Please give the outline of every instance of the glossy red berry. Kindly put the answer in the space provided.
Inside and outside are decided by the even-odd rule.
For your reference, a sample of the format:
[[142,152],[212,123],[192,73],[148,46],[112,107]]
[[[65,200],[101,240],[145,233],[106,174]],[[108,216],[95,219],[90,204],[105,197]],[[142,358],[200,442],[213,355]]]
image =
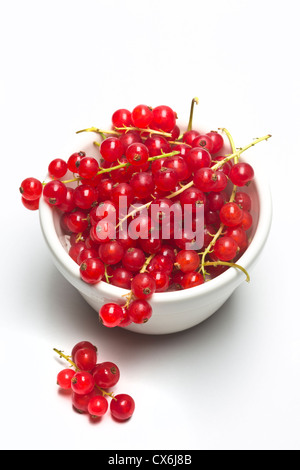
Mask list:
[[113,271],[112,276],[110,279],[110,283],[115,286],[118,287],[128,290],[130,290],[131,286],[132,277],[132,273],[126,269],[122,267],[118,267]]
[[112,116],[112,123],[113,127],[119,127],[117,128],[125,127],[123,126],[128,127],[132,125],[131,112],[126,109],[122,108],[115,111]]
[[97,360],[97,354],[96,350],[89,347],[85,348],[82,348],[77,350],[74,357],[74,361],[78,369],[85,371],[91,371],[96,366]]
[[93,205],[97,203],[97,196],[98,196],[97,192],[95,188],[87,184],[81,184],[75,188],[73,196],[74,202],[77,207],[85,210],[90,209]]
[[48,172],[50,177],[54,178],[59,179],[66,175],[68,168],[67,162],[66,162],[62,159],[58,158],[51,161],[48,167]]
[[80,349],[86,349],[86,348],[94,350],[97,354],[97,348],[95,345],[88,341],[81,341],[77,343],[76,343],[73,348],[71,354],[73,363],[74,361],[76,352]]
[[197,272],[192,272],[184,273],[180,280],[180,284],[183,289],[187,289],[201,285],[204,283],[204,279],[201,273]]
[[126,150],[126,154],[125,154],[127,159],[130,164],[136,167],[139,167],[143,165],[148,161],[149,155],[149,151],[147,147],[147,146],[142,143],[132,143]]
[[222,148],[224,144],[224,140],[222,136],[217,132],[216,131],[213,131],[209,132],[205,135],[209,136],[213,144],[213,149],[212,147],[211,153],[214,154],[220,151]]
[[155,291],[156,293],[165,292],[169,288],[170,282],[170,276],[167,274],[161,271],[155,271],[150,273],[150,274],[153,278],[156,286]]
[[118,138],[114,137],[109,137],[104,140],[101,144],[100,148],[100,152],[104,160],[108,162],[116,162],[123,154],[123,146],[121,142]]
[[228,262],[234,259],[237,253],[238,249],[238,245],[236,241],[231,237],[225,236],[218,238],[214,246],[214,250],[213,252],[214,254],[219,260]]
[[86,179],[90,179],[94,178],[97,174],[99,170],[99,164],[97,160],[95,158],[91,157],[85,157],[80,160],[76,166],[78,167],[77,171],[80,177]]
[[28,200],[23,197],[21,197],[21,201],[25,208],[32,211],[35,211],[39,209],[40,198],[33,200]]
[[103,263],[107,265],[114,265],[118,263],[122,260],[124,253],[124,249],[120,243],[116,240],[112,240],[100,245],[99,250],[99,256]]
[[237,226],[238,225],[242,222],[243,218],[243,211],[239,206],[239,205],[234,202],[229,202],[225,204],[224,204],[220,210],[219,214],[221,222],[225,225],[229,227]]
[[201,134],[198,131],[194,130],[189,130],[191,131],[186,131],[183,135],[182,141],[187,144],[191,146],[195,138],[199,136]]
[[152,110],[153,109],[148,106],[142,104],[135,107],[132,112],[132,120],[133,126],[137,127],[138,128],[146,128],[150,126],[153,118],[153,114]]
[[104,304],[101,308],[99,313],[100,319],[104,326],[111,328],[118,326],[121,322],[123,318],[123,311],[121,306],[115,303],[110,303]]
[[214,145],[212,139],[206,134],[201,134],[195,138],[192,143],[192,147],[199,147],[204,148],[210,153],[212,152]]
[[178,253],[175,260],[175,265],[178,269],[184,273],[192,272],[196,270],[199,266],[200,262],[200,257],[196,251],[190,250],[182,250],[178,252]]
[[109,407],[107,399],[103,396],[99,395],[96,395],[91,398],[90,399],[88,403],[87,410],[91,417],[93,418],[97,418],[101,417],[105,415]]
[[23,198],[29,201],[34,201],[37,199],[39,199],[41,195],[43,190],[43,186],[41,182],[35,178],[27,178],[21,183],[20,190],[21,195],[22,194]]
[[141,249],[136,247],[131,247],[133,248],[128,248],[125,252],[122,261],[123,267],[129,271],[134,273],[140,271],[144,264],[146,259],[144,252]]
[[80,371],[76,372],[71,381],[71,387],[74,393],[75,393],[79,395],[83,395],[88,394],[93,391],[95,384],[93,376],[89,372],[85,371]]
[[117,365],[112,362],[107,361],[96,365],[93,371],[93,375],[96,385],[100,387],[105,389],[113,387],[119,382],[120,376],[120,371]]
[[209,152],[204,148],[199,147],[195,147],[190,150],[187,154],[185,159],[188,166],[193,173],[202,168],[209,167],[210,167],[211,163],[211,156]]
[[137,299],[130,303],[130,304],[128,308],[128,313],[130,320],[134,323],[141,324],[145,323],[151,318],[152,314],[152,308],[151,306],[146,300],[142,299]]
[[229,177],[234,185],[240,187],[244,186],[254,179],[254,172],[253,167],[249,164],[244,162],[240,162],[234,165],[233,165],[230,172]]
[[72,369],[65,369],[61,371],[60,371],[57,376],[57,384],[63,389],[67,390],[71,389],[71,381],[75,374],[75,371]]
[[176,115],[174,111],[168,106],[162,105],[163,106],[158,106],[153,109],[153,116],[152,125],[153,129],[155,129],[166,132],[168,133],[172,131],[176,124]]
[[114,398],[110,403],[110,407],[111,415],[116,419],[122,421],[129,419],[133,414],[135,410],[135,403],[133,399],[130,395],[126,394],[119,394],[114,397]]
[[96,284],[101,281],[105,273],[105,267],[102,261],[98,258],[87,258],[80,266],[80,275],[83,281],[84,281],[89,284]]
[[79,152],[73,153],[69,158],[67,162],[68,169],[73,173],[77,173],[78,165],[78,164],[82,158],[83,158],[86,156],[85,152],[81,151]]
[[58,180],[53,180],[49,182],[44,186],[43,195],[44,198],[47,203],[52,206],[56,206],[63,203],[66,197],[67,193],[67,189],[65,185],[65,184]]
[[134,296],[139,299],[143,299],[146,300],[150,298],[154,294],[156,289],[156,285],[154,280],[153,277],[146,273],[140,273],[135,276],[134,277],[131,284],[131,290]]

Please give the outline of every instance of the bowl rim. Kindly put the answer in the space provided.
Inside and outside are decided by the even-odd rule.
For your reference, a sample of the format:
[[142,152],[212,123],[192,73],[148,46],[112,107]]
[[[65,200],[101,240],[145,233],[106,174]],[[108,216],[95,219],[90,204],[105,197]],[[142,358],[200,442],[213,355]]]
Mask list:
[[[114,299],[118,298],[121,300],[129,291],[119,287],[103,282],[93,285],[88,284],[81,279],[78,265],[69,255],[61,243],[55,229],[54,218],[57,217],[56,213],[41,196],[39,211],[39,216],[40,224],[44,238],[57,264],[60,265],[72,280],[73,285],[84,294],[91,297],[96,297],[100,296]],[[272,220],[272,203],[270,187],[261,169],[258,164],[255,168],[255,177],[251,184],[254,184],[257,192],[259,203],[259,211],[257,225],[256,229],[250,244],[247,249],[239,259],[238,263],[248,271],[254,263],[262,250],[267,240],[271,226]],[[155,293],[150,300],[150,303],[158,305],[159,304],[189,300],[195,298],[199,298],[219,289],[223,289],[227,286],[241,283],[245,278],[245,274],[240,270],[231,266],[226,271],[212,279],[198,286],[189,289],[159,293]]]

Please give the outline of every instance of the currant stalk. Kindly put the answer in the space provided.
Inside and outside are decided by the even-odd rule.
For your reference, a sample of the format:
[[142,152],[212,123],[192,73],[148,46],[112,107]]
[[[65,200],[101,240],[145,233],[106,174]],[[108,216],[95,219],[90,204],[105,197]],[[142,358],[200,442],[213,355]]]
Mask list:
[[194,105],[197,104],[197,105],[199,104],[199,100],[196,96],[192,101],[191,104],[190,115],[187,130],[188,131],[192,130],[193,121]]

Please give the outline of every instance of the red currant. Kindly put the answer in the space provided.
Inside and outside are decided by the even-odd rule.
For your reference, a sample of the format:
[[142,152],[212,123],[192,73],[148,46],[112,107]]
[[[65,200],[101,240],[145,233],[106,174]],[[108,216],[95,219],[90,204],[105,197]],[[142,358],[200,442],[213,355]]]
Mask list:
[[97,360],[97,353],[95,349],[89,348],[83,348],[77,350],[74,357],[74,361],[79,370],[86,371],[90,371],[96,366]]
[[152,308],[151,306],[146,300],[142,299],[137,299],[130,303],[130,304],[128,308],[128,313],[130,320],[134,323],[141,324],[145,323],[151,318],[152,314]]
[[88,394],[93,391],[95,384],[92,374],[86,371],[78,371],[80,372],[76,372],[71,381],[71,387],[74,393],[78,394],[79,395],[84,395]]
[[105,273],[105,268],[103,263],[100,259],[96,258],[87,258],[80,266],[80,273],[82,280],[89,284],[95,284],[101,281]]
[[59,158],[52,161],[51,161],[48,167],[48,171],[49,175],[53,178],[59,179],[63,177],[67,173],[68,169],[68,167],[67,162]]
[[208,132],[206,135],[210,137],[210,138],[213,143],[213,147],[211,151],[212,154],[214,154],[220,151],[222,148],[224,144],[224,142],[223,138],[219,133],[215,131],[210,131],[212,132]]
[[140,273],[135,276],[134,277],[131,284],[131,290],[134,296],[139,299],[143,299],[146,300],[150,298],[154,294],[156,289],[156,285],[154,279],[149,275],[151,274],[144,273]]
[[40,197],[42,193],[43,189],[42,183],[38,180],[34,178],[30,177],[31,178],[27,178],[21,183],[20,190],[21,193],[23,198],[29,201],[34,201],[40,198]]
[[151,123],[153,118],[153,114],[152,110],[149,106],[141,104],[135,107],[132,112],[132,122],[135,127],[140,128],[145,128],[149,127]]
[[103,396],[99,395],[96,395],[91,398],[90,399],[88,403],[87,410],[91,417],[93,418],[97,418],[101,417],[105,415],[108,409],[108,403],[107,399]]
[[118,138],[114,137],[109,137],[104,140],[101,144],[100,148],[100,152],[104,160],[108,162],[114,162],[116,161],[122,156],[123,152],[123,146],[121,142]]
[[110,405],[110,409],[112,416],[116,419],[121,421],[129,419],[133,414],[135,410],[135,403],[132,397],[126,394],[118,394],[111,400]]
[[134,166],[139,167],[147,162],[149,157],[149,151],[147,147],[147,146],[142,143],[133,143],[127,148],[126,153],[125,155],[129,163]]
[[243,211],[239,206],[239,205],[234,202],[229,202],[225,204],[224,204],[220,210],[220,214],[219,212],[221,222],[225,225],[231,227],[239,225],[242,221],[244,212]]
[[214,253],[215,255],[219,260],[228,262],[234,259],[237,253],[238,249],[238,245],[236,241],[231,237],[225,236],[218,238],[214,246]]
[[163,106],[158,106],[153,109],[153,118],[151,126],[155,129],[166,132],[171,132],[175,126],[176,124],[176,115],[174,111],[168,106],[162,105]]
[[120,378],[120,371],[118,367],[115,363],[107,361],[96,365],[93,371],[93,375],[96,385],[100,387],[105,389],[113,387],[117,384]]
[[65,200],[67,193],[67,189],[65,185],[65,184],[58,180],[53,180],[49,182],[44,186],[43,195],[43,196],[47,203],[52,206],[56,206],[63,203]]
[[99,250],[99,256],[103,263],[107,265],[114,265],[118,263],[122,260],[124,253],[124,249],[120,243],[116,240],[112,240],[100,245]]
[[253,180],[254,176],[254,171],[251,165],[247,163],[241,162],[238,163],[232,166],[229,176],[233,184],[240,187],[244,186],[248,183]]
[[196,270],[199,266],[200,262],[200,258],[197,252],[192,250],[180,250],[177,255],[175,262],[178,269],[184,273],[192,272]]
[[131,113],[129,110],[121,108],[115,111],[112,116],[112,123],[113,127],[119,128],[124,127],[122,126],[128,127],[132,125]]
[[75,371],[72,369],[65,369],[61,371],[60,371],[57,376],[57,384],[63,389],[67,390],[71,389],[71,381],[75,374]]
[[88,348],[97,352],[97,348],[95,345],[88,341],[81,341],[77,343],[76,343],[73,348],[71,354],[73,363],[75,360],[75,355],[76,353],[79,349]]
[[123,311],[121,306],[117,304],[111,302],[111,303],[104,304],[101,308],[99,313],[100,319],[102,322],[104,326],[111,328],[118,326],[121,322],[123,318]]

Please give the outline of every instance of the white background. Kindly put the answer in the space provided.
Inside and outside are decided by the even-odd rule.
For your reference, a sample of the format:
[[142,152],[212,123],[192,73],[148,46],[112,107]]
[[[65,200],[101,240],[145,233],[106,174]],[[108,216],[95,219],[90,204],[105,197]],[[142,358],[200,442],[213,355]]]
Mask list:
[[[299,2],[271,0],[157,1],[65,1],[17,1],[0,3],[0,76],[1,261],[0,389],[1,397],[0,444],[2,449],[206,449],[300,449],[300,393],[299,224],[299,38]],[[37,213],[26,211],[21,204],[18,187],[27,175],[43,179],[49,162],[56,157],[67,158],[59,151],[78,129],[106,122],[118,107],[132,108],[141,102],[153,106],[164,104],[172,106],[182,120],[187,120],[191,99],[196,96],[201,101],[194,111],[197,124],[208,122],[230,130],[238,147],[245,145],[254,138],[271,132],[273,138],[248,151],[249,162],[260,161],[270,182],[274,207],[273,225],[267,245],[249,284],[242,285],[216,315],[191,330],[170,336],[154,337],[101,328],[96,314],[54,268],[41,233]],[[116,391],[133,394],[136,402],[136,414],[125,424],[115,423],[108,414],[100,423],[91,423],[88,418],[73,412],[69,398],[57,391],[56,376],[62,365],[51,348],[56,347],[68,353],[76,341],[89,340],[98,345],[100,359],[115,361],[121,369],[121,379]]]

